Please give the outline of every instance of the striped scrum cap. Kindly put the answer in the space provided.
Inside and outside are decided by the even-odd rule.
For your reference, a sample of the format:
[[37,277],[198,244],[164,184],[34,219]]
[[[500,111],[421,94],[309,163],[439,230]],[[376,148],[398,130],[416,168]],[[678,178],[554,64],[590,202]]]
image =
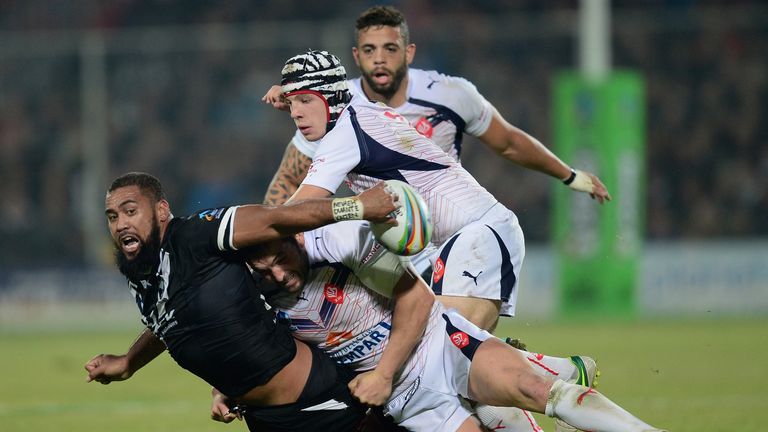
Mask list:
[[328,122],[326,130],[330,132],[344,108],[351,99],[351,95],[346,80],[346,72],[338,57],[325,51],[311,50],[305,53],[294,56],[287,60],[282,70],[281,86],[283,95],[287,96],[304,93],[311,93],[320,96],[326,104]]

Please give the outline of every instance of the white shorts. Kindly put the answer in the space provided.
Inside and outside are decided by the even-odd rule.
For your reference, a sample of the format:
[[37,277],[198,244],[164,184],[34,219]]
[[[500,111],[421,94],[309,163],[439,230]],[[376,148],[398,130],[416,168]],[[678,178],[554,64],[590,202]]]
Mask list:
[[524,237],[515,214],[499,204],[493,207],[480,219],[464,227],[442,244],[435,256],[431,284],[432,289],[436,295],[471,297],[502,301],[500,316],[514,316],[516,304],[517,286],[525,252]]
[[468,381],[472,358],[478,346],[485,340],[494,336],[465,319],[453,309],[447,310],[440,306],[440,311],[430,323],[434,331],[429,332],[428,340],[419,346],[419,350],[427,351],[423,367],[412,369],[406,379],[412,383],[408,388],[394,396],[385,407],[385,414],[392,416],[396,423],[412,431],[454,431],[474,412],[461,396],[468,397]]

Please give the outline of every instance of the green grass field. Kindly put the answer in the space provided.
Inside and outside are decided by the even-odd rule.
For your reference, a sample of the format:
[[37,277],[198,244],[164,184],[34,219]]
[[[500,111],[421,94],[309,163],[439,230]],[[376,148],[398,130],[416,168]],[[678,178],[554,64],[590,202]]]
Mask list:
[[[578,324],[527,322],[519,319],[502,322],[497,334],[520,336],[533,350],[555,354],[588,353],[596,358],[602,372],[599,389],[629,410],[652,424],[675,432],[760,431],[768,429],[768,403],[766,369],[768,363],[768,319],[693,321],[666,321],[626,323],[582,323]],[[83,364],[95,354],[105,352],[122,353],[139,331],[87,331],[83,330],[31,331],[15,329],[0,332],[0,431],[105,431],[121,432],[246,430],[244,424],[223,425],[208,420],[209,389],[207,385],[176,366],[166,354],[125,382],[104,386],[97,383],[86,383]],[[553,430],[552,421],[539,416],[540,424],[548,431]]]

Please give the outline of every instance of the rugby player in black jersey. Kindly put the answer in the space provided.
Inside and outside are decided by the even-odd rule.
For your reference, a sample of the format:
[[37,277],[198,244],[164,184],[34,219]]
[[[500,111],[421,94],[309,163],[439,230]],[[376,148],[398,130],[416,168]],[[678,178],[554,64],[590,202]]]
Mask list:
[[146,328],[124,355],[99,354],[85,364],[89,380],[104,384],[127,379],[166,349],[179,365],[206,381],[245,407],[242,415],[251,430],[287,431],[292,430],[356,430],[366,409],[352,399],[346,385],[353,375],[319,351],[293,338],[287,327],[276,323],[274,315],[265,305],[238,249],[315,228],[338,220],[365,219],[375,222],[393,222],[389,215],[399,204],[382,183],[356,196],[348,198],[306,200],[282,206],[244,205],[204,210],[187,217],[173,217],[159,180],[147,173],[128,173],[113,181],[106,195],[105,211],[119,269],[125,274]]

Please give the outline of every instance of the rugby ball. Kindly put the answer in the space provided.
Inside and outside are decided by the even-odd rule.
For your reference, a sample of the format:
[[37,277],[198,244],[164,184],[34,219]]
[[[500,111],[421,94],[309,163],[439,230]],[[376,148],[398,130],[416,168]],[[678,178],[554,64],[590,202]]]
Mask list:
[[423,198],[407,183],[397,180],[386,180],[388,188],[398,195],[401,206],[394,212],[394,216],[398,223],[396,226],[384,224],[372,224],[372,230],[377,241],[395,254],[408,256],[413,255],[423,250],[430,241],[432,233],[432,223],[429,210]]

